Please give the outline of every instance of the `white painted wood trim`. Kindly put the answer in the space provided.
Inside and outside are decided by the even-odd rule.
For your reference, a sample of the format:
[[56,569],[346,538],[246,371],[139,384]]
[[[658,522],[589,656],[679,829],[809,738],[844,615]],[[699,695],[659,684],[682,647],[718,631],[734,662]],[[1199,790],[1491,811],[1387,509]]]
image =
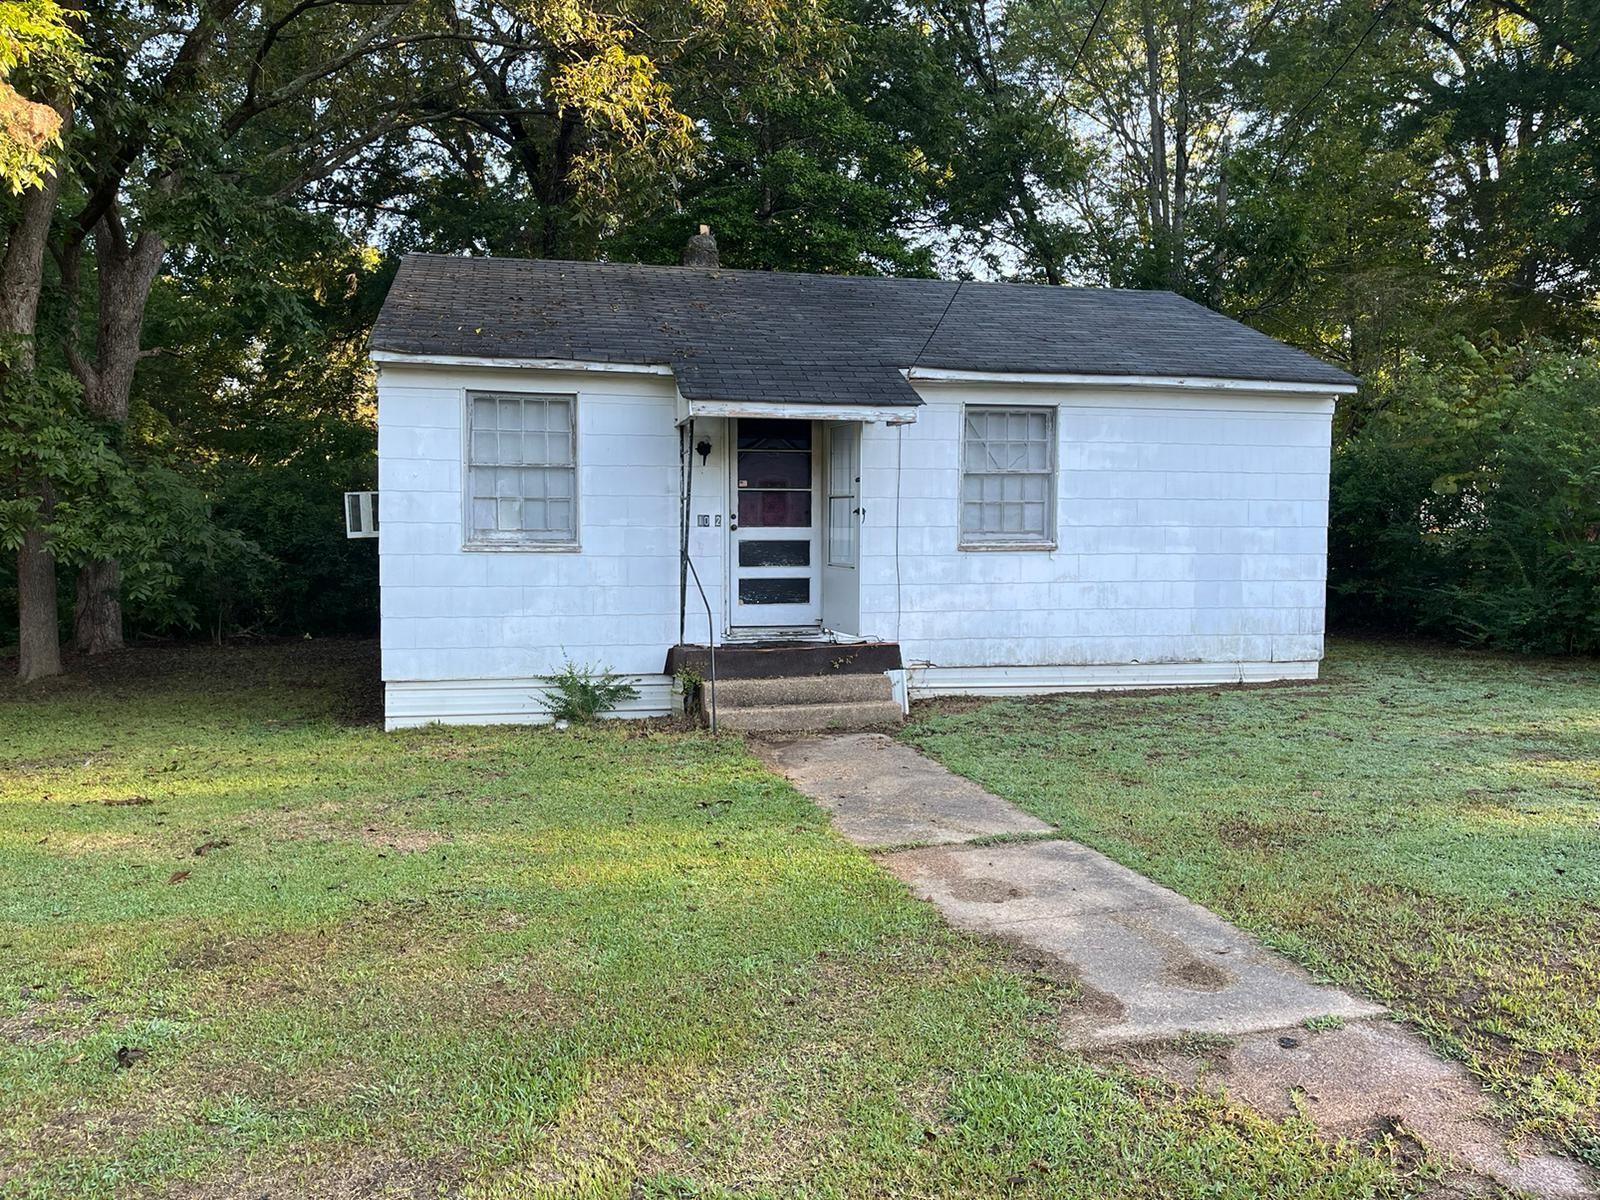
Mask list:
[[884,672],[890,683],[892,699],[900,705],[903,714],[909,715],[911,698],[908,688],[908,672],[902,669]]
[[612,373],[618,374],[672,376],[672,367],[662,364],[636,364],[538,358],[518,358],[454,355],[414,354],[374,349],[369,354],[371,361],[378,364],[447,367],[535,369],[555,371]]
[[778,418],[809,420],[879,422],[891,425],[902,425],[916,423],[918,408],[909,406],[883,408],[855,405],[801,405],[744,401],[689,400],[684,401],[681,412],[687,417]]
[[[470,725],[519,724],[549,724],[552,719],[544,706],[544,693],[549,683],[542,676],[524,678],[391,681],[385,683],[385,729],[390,730],[435,724]],[[639,697],[604,715],[609,719],[633,719],[668,716],[677,709],[673,678],[664,674],[625,676],[640,692]]]
[[1325,384],[1228,379],[1203,377],[1001,372],[916,367],[905,372],[908,381],[974,385],[1005,384],[1115,388],[1142,388],[1193,391],[1301,395],[1327,397],[1354,394],[1358,389],[1357,384]]
[[1146,663],[1070,666],[955,667],[913,666],[907,670],[907,691],[912,700],[943,696],[1018,696],[1073,692],[1115,691],[1317,679],[1319,664],[1315,661],[1296,662],[1228,662]]

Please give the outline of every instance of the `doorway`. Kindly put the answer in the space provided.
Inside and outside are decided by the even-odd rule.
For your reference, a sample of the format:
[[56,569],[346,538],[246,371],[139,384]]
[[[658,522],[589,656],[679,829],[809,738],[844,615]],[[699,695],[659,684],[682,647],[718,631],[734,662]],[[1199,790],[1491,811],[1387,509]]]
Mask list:
[[772,418],[739,418],[734,421],[731,490],[734,500],[730,521],[730,624],[734,629],[815,630],[821,626],[820,512],[816,501],[819,465],[814,424],[810,421]]

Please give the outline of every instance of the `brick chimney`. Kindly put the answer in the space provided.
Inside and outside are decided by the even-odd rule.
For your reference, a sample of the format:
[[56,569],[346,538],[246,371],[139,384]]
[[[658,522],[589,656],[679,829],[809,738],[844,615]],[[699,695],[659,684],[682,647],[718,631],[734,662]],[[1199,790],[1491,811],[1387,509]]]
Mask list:
[[720,267],[718,246],[707,224],[699,224],[698,233],[689,238],[683,250],[682,265],[690,267],[716,269]]

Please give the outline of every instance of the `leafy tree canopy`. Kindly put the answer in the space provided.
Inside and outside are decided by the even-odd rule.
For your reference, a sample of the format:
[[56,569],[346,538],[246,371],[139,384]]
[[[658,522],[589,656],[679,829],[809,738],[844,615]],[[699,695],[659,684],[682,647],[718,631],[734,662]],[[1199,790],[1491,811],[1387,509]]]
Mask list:
[[0,0],[0,181],[14,193],[41,182],[62,142],[63,115],[54,97],[85,75],[90,67],[76,13],[53,0]]

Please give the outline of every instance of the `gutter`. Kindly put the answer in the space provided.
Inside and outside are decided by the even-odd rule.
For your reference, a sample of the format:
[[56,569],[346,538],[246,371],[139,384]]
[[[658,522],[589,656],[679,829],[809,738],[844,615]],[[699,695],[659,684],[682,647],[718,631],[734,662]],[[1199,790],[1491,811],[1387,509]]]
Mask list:
[[1358,389],[1357,383],[1322,383],[1248,380],[1192,376],[1131,375],[1005,372],[916,367],[904,371],[908,382],[944,383],[958,385],[1011,384],[1132,389],[1137,388],[1249,394],[1300,395],[1323,397],[1354,394]]

